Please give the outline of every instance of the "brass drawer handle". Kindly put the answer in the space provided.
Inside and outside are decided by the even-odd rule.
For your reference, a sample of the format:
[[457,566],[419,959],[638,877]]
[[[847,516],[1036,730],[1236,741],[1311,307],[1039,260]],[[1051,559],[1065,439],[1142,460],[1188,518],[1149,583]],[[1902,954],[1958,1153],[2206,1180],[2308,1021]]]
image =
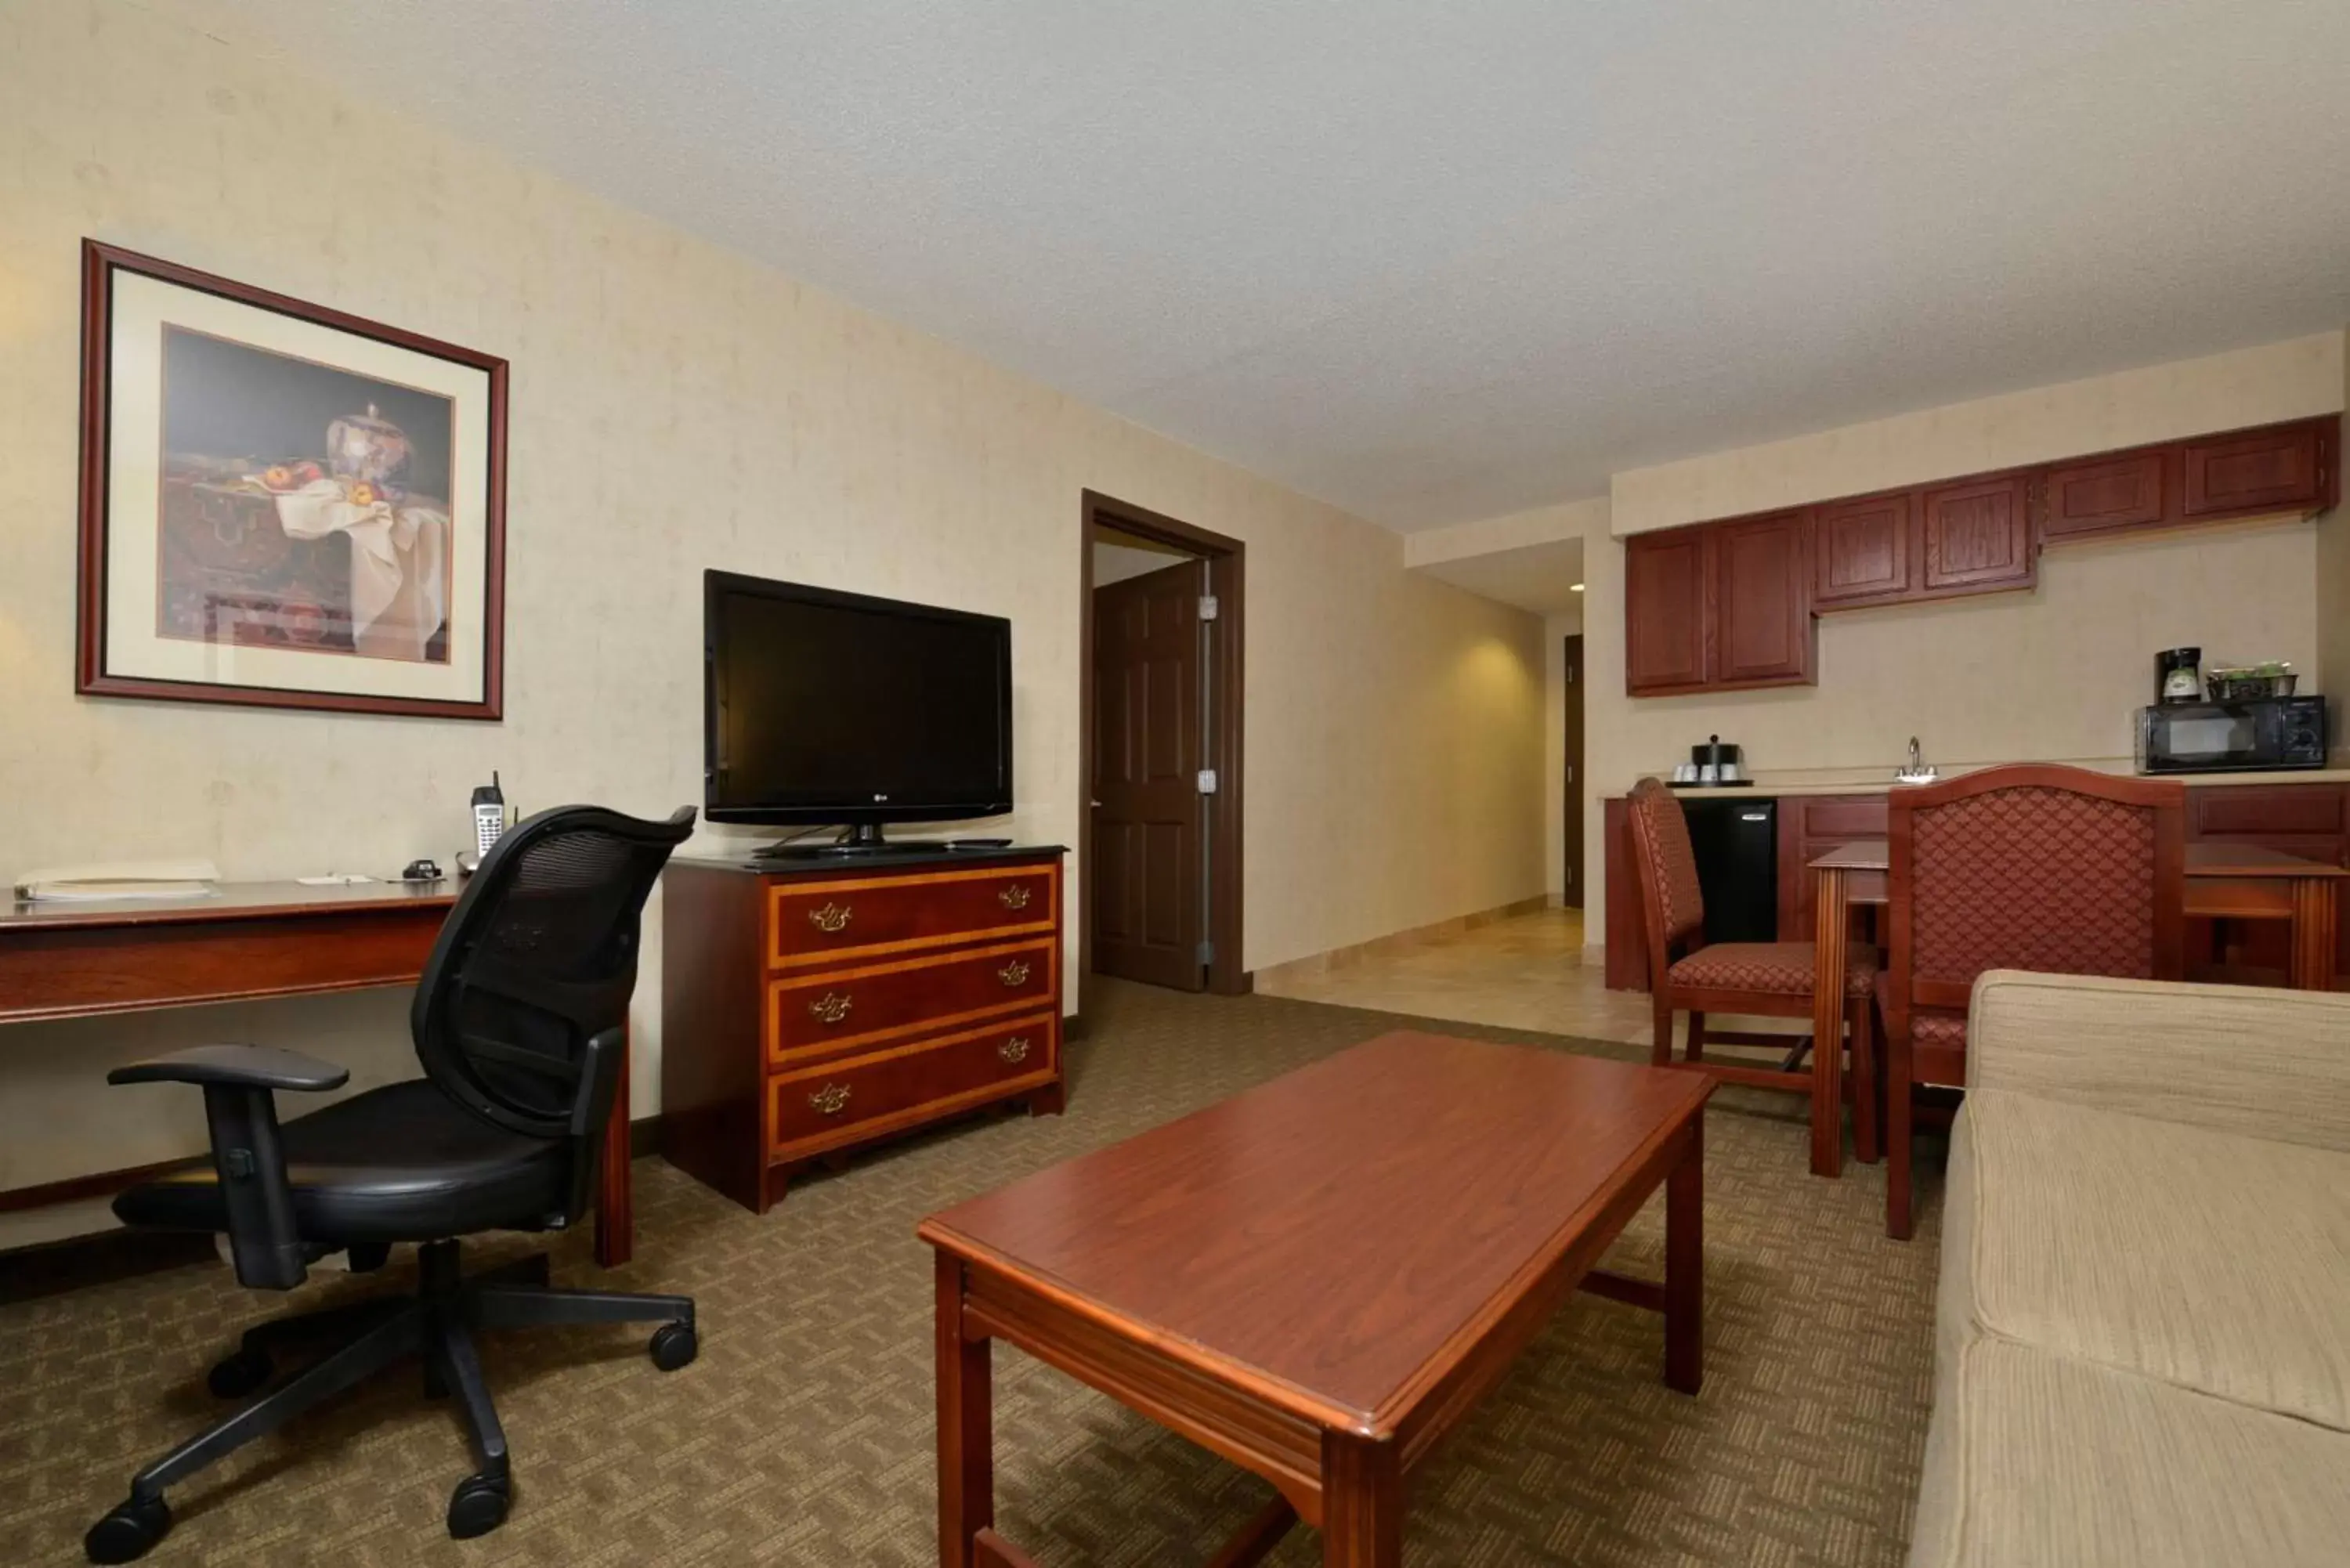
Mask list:
[[1031,971],[1028,962],[1014,960],[997,971],[999,980],[1007,987],[1017,987],[1026,981]]
[[998,1054],[1005,1063],[1015,1064],[1024,1061],[1029,1054],[1031,1043],[1027,1037],[1014,1037],[1006,1040],[999,1045]]
[[1014,884],[1003,888],[998,894],[999,900],[1005,909],[1015,911],[1025,909],[1031,901],[1032,891],[1026,885]]
[[826,934],[837,934],[847,928],[852,917],[852,908],[827,902],[825,906],[808,910],[808,919],[812,926]]
[[827,1084],[809,1096],[808,1103],[818,1114],[828,1116],[837,1115],[846,1107],[851,1096],[851,1087],[844,1084]]
[[808,1012],[826,1024],[837,1024],[847,1016],[853,1007],[853,997],[848,994],[827,992],[824,996],[808,1003]]

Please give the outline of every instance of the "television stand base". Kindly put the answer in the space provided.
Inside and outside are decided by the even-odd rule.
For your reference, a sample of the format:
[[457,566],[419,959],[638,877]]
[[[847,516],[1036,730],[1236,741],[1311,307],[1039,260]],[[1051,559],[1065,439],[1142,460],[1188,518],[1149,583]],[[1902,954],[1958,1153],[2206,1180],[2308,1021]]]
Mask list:
[[880,825],[868,823],[850,826],[845,836],[831,843],[810,845],[788,839],[751,851],[754,858],[818,859],[886,855],[899,852],[899,847],[885,838]]

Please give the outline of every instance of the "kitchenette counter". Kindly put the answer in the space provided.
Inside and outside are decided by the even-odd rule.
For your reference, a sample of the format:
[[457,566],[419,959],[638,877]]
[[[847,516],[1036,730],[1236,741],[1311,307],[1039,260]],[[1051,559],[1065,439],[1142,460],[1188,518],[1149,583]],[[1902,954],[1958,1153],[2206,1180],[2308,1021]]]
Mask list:
[[[1882,774],[1873,777],[1855,777],[1840,781],[1774,783],[1763,778],[1750,786],[1676,786],[1672,792],[1679,798],[1767,798],[1870,794],[1907,787]],[[2332,784],[2350,784],[2350,768],[2329,768],[2143,775],[2175,779],[2187,786]],[[1943,780],[1975,772],[1989,764],[1954,766],[1942,771]],[[2089,763],[2074,763],[2100,772],[2128,775],[2129,769]]]

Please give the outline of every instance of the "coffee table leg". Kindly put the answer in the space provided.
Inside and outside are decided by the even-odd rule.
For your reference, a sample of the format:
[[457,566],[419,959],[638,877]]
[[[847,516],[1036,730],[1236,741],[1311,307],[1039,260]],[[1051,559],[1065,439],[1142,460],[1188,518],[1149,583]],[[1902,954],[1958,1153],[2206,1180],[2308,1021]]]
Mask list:
[[980,1531],[993,1527],[992,1387],[992,1339],[966,1339],[962,1330],[964,1269],[961,1261],[941,1251],[935,1255],[940,1535],[941,1568],[973,1568],[979,1560],[973,1544]]
[[1695,1395],[1702,1382],[1702,1184],[1703,1124],[1701,1117],[1690,1127],[1687,1152],[1668,1178],[1665,1299],[1666,1383],[1675,1391]]
[[1347,1433],[1326,1431],[1323,1437],[1324,1559],[1326,1568],[1398,1568],[1402,1562],[1402,1497],[1399,1449],[1396,1443],[1375,1441]]

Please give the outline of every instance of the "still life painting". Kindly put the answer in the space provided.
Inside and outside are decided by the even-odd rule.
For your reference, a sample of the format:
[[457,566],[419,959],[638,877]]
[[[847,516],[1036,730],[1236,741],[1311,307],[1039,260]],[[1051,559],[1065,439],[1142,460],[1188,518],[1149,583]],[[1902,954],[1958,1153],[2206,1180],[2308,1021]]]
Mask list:
[[504,361],[166,263],[86,242],[81,691],[317,709],[495,719],[501,705]]

